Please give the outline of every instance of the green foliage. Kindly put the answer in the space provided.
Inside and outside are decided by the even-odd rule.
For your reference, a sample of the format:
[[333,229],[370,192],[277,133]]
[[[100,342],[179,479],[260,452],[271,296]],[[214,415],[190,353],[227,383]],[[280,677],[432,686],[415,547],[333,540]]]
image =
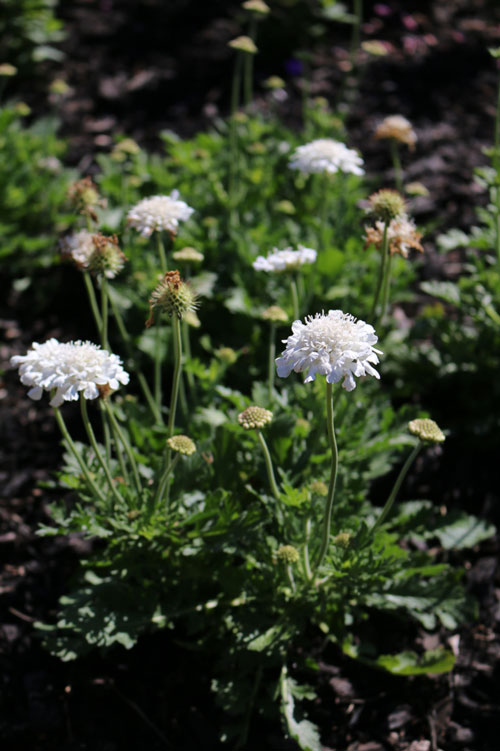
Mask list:
[[57,5],[57,0],[3,0],[0,24],[0,59],[20,67],[22,71],[33,68],[35,64],[45,60],[58,61],[62,59],[62,52],[54,46],[64,38],[63,26],[61,21],[56,18],[54,10]]

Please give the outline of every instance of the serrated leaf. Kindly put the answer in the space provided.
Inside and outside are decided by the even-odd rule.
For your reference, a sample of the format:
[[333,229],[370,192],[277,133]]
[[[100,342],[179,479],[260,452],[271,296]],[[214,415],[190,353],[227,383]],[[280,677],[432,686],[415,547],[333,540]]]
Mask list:
[[434,527],[431,534],[439,539],[440,543],[444,549],[461,549],[475,546],[480,542],[494,535],[497,530],[494,525],[464,512],[457,511],[448,513],[443,519],[442,526]]
[[282,699],[281,706],[287,729],[291,738],[296,741],[300,748],[304,751],[321,751],[321,743],[318,729],[314,724],[309,721],[304,719],[299,722],[294,717],[295,706],[294,695],[294,681],[286,676],[286,668],[283,668],[282,676],[280,681],[281,695]]

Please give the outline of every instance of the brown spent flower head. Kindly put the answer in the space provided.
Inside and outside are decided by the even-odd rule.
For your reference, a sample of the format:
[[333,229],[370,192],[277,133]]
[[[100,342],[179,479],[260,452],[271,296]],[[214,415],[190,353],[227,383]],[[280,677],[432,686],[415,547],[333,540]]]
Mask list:
[[228,42],[228,46],[234,49],[250,54],[256,54],[258,50],[255,44],[252,39],[248,36],[242,35]]
[[298,562],[300,557],[299,553],[295,547],[291,545],[282,545],[276,550],[275,555],[276,559],[281,561],[287,565],[294,564]]
[[311,492],[321,496],[326,496],[328,493],[328,488],[326,484],[322,481],[317,480],[312,482],[309,488]]
[[[421,252],[424,250],[420,242],[422,234],[417,231],[414,222],[405,216],[402,216],[395,219],[392,219],[387,229],[387,238],[391,255],[398,254],[402,255],[404,258],[408,258],[410,249],[412,248]],[[376,221],[375,227],[365,227],[365,248],[374,245],[377,249],[381,249],[383,243],[384,227],[384,223],[380,221]]]
[[108,278],[113,278],[122,270],[127,259],[119,247],[116,235],[109,237],[97,232],[92,237],[92,241],[94,248],[90,254],[88,260],[88,269],[95,274],[101,274]]
[[410,433],[418,437],[422,442],[436,444],[441,443],[445,441],[445,436],[435,421],[428,418],[422,418],[413,420],[408,423],[408,428]]
[[375,218],[387,223],[396,218],[406,214],[406,203],[403,197],[398,191],[391,189],[382,189],[372,194],[369,198],[370,210]]
[[189,456],[196,452],[196,445],[192,439],[185,435],[177,435],[167,439],[167,444],[171,450],[183,455]]
[[270,7],[262,0],[246,0],[242,3],[242,7],[246,10],[253,12],[260,15],[267,15],[270,11]]
[[391,139],[407,145],[410,150],[414,150],[417,140],[417,136],[410,122],[403,115],[390,115],[385,118],[377,127],[375,131],[375,137],[377,140],[384,139]]
[[272,305],[262,312],[261,316],[263,320],[268,320],[274,323],[281,322],[288,322],[289,318],[286,312],[280,307],[276,305]]
[[174,252],[172,256],[175,260],[179,262],[194,263],[201,263],[204,259],[204,255],[193,247],[188,246]]
[[150,318],[145,322],[148,329],[154,321],[154,316],[153,312],[154,308],[159,308],[161,312],[165,312],[171,317],[175,314],[180,320],[184,317],[186,313],[195,311],[198,305],[196,295],[191,288],[189,284],[183,281],[180,277],[179,272],[175,270],[166,273],[163,279],[152,292],[149,302],[150,306]]
[[97,221],[96,208],[105,206],[105,201],[100,198],[97,187],[89,176],[79,180],[69,186],[67,194],[69,200],[77,211]]
[[352,535],[348,532],[341,532],[333,538],[333,543],[339,547],[346,549],[350,546],[351,539]]
[[266,409],[256,406],[250,406],[238,415],[238,421],[245,430],[260,429],[272,421],[273,413]]

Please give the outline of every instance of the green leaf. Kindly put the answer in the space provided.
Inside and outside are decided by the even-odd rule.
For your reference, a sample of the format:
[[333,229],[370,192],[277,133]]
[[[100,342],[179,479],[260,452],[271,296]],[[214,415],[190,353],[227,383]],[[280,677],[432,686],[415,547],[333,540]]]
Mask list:
[[489,538],[495,534],[496,530],[494,525],[462,511],[452,511],[442,518],[442,524],[429,531],[429,536],[437,536],[443,549],[459,549],[472,547],[484,540]]
[[282,711],[288,732],[291,738],[296,741],[300,748],[304,751],[321,751],[322,748],[318,729],[314,724],[309,721],[304,719],[299,722],[294,718],[295,705],[294,696],[296,685],[293,679],[287,677],[286,668],[283,668],[280,684],[282,701],[281,706]]
[[451,282],[439,281],[425,281],[420,284],[422,291],[429,295],[443,300],[451,304],[458,305],[460,302],[460,292],[457,285]]
[[404,651],[393,654],[383,654],[375,657],[376,651],[374,646],[370,643],[355,644],[352,637],[348,637],[341,645],[343,652],[350,657],[375,668],[380,668],[396,675],[411,675],[438,674],[448,672],[453,669],[455,662],[455,656],[451,651],[442,647],[428,651],[420,655],[413,651]]

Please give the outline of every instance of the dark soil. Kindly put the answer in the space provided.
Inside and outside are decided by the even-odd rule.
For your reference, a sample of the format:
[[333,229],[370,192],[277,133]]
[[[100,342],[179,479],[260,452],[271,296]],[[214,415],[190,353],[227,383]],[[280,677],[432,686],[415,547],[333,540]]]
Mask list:
[[[49,520],[48,503],[56,491],[39,488],[61,459],[58,437],[49,408],[28,401],[14,374],[8,371],[0,385],[0,428],[3,446],[0,498],[1,603],[0,658],[2,686],[0,728],[4,751],[169,749],[218,749],[219,714],[213,705],[203,659],[174,646],[164,634],[145,636],[131,653],[120,650],[64,664],[44,652],[32,623],[52,617],[58,600],[88,545],[76,536],[64,540],[36,537],[38,523]],[[500,43],[500,11],[495,4],[471,0],[387,3],[390,15],[377,15],[372,2],[366,2],[363,37],[390,41],[390,55],[365,64],[358,94],[349,101],[350,87],[342,87],[348,44],[346,28],[335,24],[316,40],[310,68],[312,93],[349,107],[348,130],[351,144],[360,148],[374,180],[392,185],[388,153],[372,137],[374,125],[385,115],[400,111],[414,123],[419,139],[415,153],[405,157],[408,179],[422,181],[431,195],[416,200],[412,209],[421,223],[433,220],[433,231],[474,224],[474,205],[484,200],[473,181],[473,169],[486,162],[482,148],[491,145],[498,73],[486,47]],[[56,108],[70,143],[69,160],[85,171],[92,169],[94,153],[109,147],[115,133],[126,133],[146,147],[157,147],[157,132],[166,127],[186,136],[209,125],[215,114],[226,112],[232,59],[226,42],[240,33],[238,3],[154,2],[76,0],[60,5],[68,30],[63,74],[72,90],[66,99],[50,102],[25,81],[18,93],[33,105],[36,116]],[[320,702],[310,707],[310,717],[320,724],[325,747],[339,751],[497,751],[500,730],[499,687],[500,621],[499,536],[455,560],[466,568],[468,586],[481,607],[479,621],[455,634],[408,633],[408,648],[449,643],[458,653],[457,666],[450,675],[409,679],[372,671],[318,644]],[[498,483],[494,475],[495,461],[486,448],[471,459],[458,441],[448,443],[440,460],[421,463],[403,491],[408,499],[430,487],[436,502],[464,507],[500,524]],[[274,73],[286,77],[290,96],[281,108],[289,123],[300,125],[300,95],[289,64],[303,44],[311,45],[296,21],[299,10],[278,4],[278,24],[261,33],[261,52],[256,61],[257,82]],[[1,366],[7,368],[10,355],[25,351],[32,341],[60,333],[72,289],[55,296],[48,316],[33,323],[24,298],[4,289],[0,326],[2,330]],[[426,242],[427,276],[446,278],[461,272],[459,255],[438,256]],[[272,727],[261,721],[253,727],[247,748],[292,749]],[[268,95],[258,85],[255,107],[265,109]],[[62,72],[47,69],[47,80]]]

